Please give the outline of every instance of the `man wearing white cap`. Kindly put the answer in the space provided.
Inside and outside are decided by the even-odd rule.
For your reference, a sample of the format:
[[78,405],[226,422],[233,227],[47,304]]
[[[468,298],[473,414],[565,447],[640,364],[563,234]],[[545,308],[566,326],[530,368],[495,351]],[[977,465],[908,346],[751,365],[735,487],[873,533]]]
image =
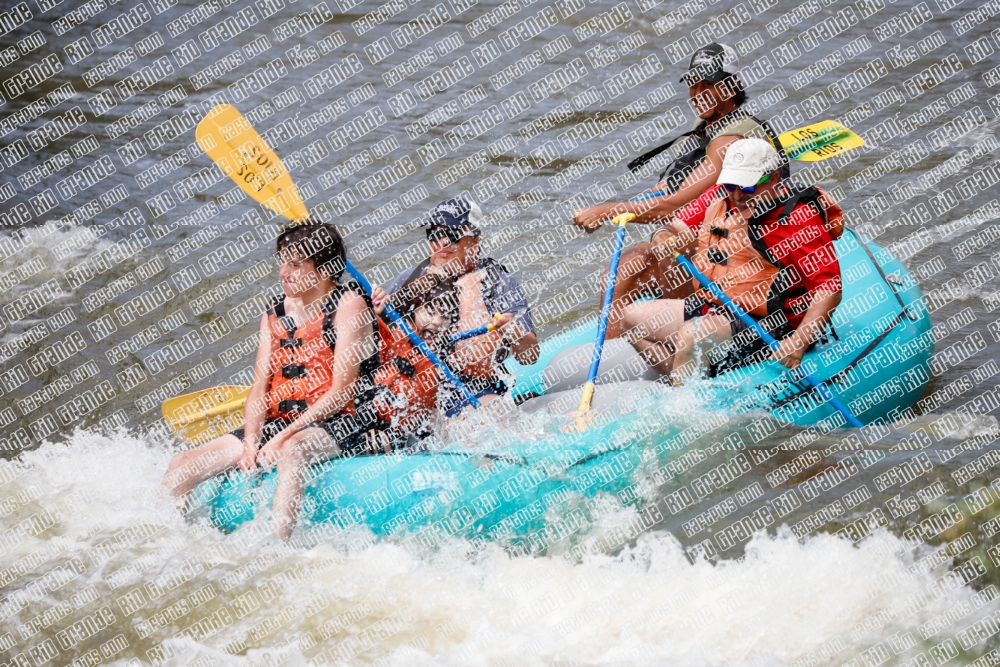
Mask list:
[[[771,358],[792,369],[799,364],[805,351],[821,336],[841,298],[841,276],[830,232],[837,236],[842,227],[838,209],[814,188],[806,189],[820,197],[806,198],[783,182],[780,171],[782,160],[769,142],[759,139],[742,139],[729,146],[717,181],[725,195],[712,203],[700,218],[686,222],[699,230],[694,264],[781,343],[781,349],[773,353],[751,329],[730,313],[703,288],[684,299],[664,299],[631,304],[624,310],[623,333],[654,368],[678,382],[693,371],[692,351],[696,345],[706,348],[710,375]],[[663,233],[654,240],[660,253],[671,253],[676,239]]]
[[[715,185],[725,152],[732,143],[741,139],[754,137],[766,140],[780,148],[778,136],[765,121],[754,117],[743,106],[748,98],[738,75],[739,63],[736,51],[727,44],[711,43],[695,51],[681,81],[689,86],[689,97],[698,117],[693,129],[629,162],[628,168],[636,173],[654,160],[663,161],[667,155],[674,158],[661,173],[654,191],[662,189],[666,195],[637,204],[625,202],[605,204],[577,210],[573,222],[591,232],[618,213],[629,211],[637,215],[634,222],[640,224],[669,224],[675,215],[682,219],[701,214],[716,192]],[[649,243],[642,242],[630,247],[621,258],[621,268],[614,296],[616,307],[609,322],[608,338],[619,336],[619,322],[616,316],[623,298],[626,303],[642,295],[683,296],[689,293],[687,283],[670,279],[670,274],[679,275],[671,257],[661,257],[654,254]],[[783,177],[789,177],[786,161],[781,167]]]

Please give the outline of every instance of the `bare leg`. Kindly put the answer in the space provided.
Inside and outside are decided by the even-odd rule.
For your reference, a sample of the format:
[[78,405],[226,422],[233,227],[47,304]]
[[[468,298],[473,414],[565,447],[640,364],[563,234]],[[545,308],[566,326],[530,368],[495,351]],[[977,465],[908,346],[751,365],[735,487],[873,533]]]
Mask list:
[[653,297],[665,299],[681,299],[693,293],[691,280],[675,262],[671,256],[658,259],[649,243],[641,242],[624,251],[620,260],[607,331],[607,339],[613,339],[622,336],[624,310],[636,300],[645,297]]
[[236,465],[239,461],[243,451],[243,443],[232,434],[226,434],[196,448],[177,454],[172,458],[162,483],[167,487],[172,497],[179,499],[183,498],[202,481]]
[[668,376],[671,371],[674,352],[672,345],[668,343],[661,343],[643,339],[639,339],[632,344],[644,361],[652,367],[659,373],[664,376]]
[[624,334],[647,363],[663,375],[669,375],[673,362],[674,351],[673,338],[683,325],[683,300],[656,300],[630,304],[625,308],[622,320]]
[[307,465],[341,455],[341,449],[324,429],[314,427],[304,429],[291,436],[283,445],[277,463],[278,481],[272,504],[272,517],[276,526],[276,533],[284,540],[288,540],[294,529],[301,506],[304,475]]
[[492,394],[486,394],[478,399],[481,405],[484,405],[489,403],[496,399],[500,398],[500,395],[491,393]]
[[731,340],[731,330],[728,318],[721,315],[711,315],[700,317],[696,317],[684,323],[675,336],[675,353],[672,370],[674,374],[672,380],[677,384],[694,371],[693,354],[696,347],[701,347],[707,354]]

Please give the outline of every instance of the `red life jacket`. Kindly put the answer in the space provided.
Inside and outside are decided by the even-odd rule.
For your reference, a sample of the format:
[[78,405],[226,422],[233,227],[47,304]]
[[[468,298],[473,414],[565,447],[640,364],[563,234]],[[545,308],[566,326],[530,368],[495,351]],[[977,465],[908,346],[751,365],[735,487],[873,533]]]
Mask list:
[[[347,291],[353,291],[364,297],[372,318],[377,321],[372,312],[370,299],[356,283],[349,281],[345,284],[338,284],[319,310],[302,326],[296,327],[294,320],[284,313],[284,294],[273,301],[267,312],[272,339],[269,359],[271,378],[267,398],[269,418],[293,419],[319,400],[331,388],[336,336],[333,321],[339,301]],[[359,395],[371,385],[371,380],[382,364],[379,349],[360,363],[359,379],[355,386],[355,397],[346,403],[340,414],[356,415]],[[380,349],[381,327],[375,331],[376,343]]]
[[382,357],[389,359],[375,375],[374,407],[384,428],[389,428],[395,436],[404,438],[415,432],[435,409],[438,386],[438,374],[434,364],[417,349],[398,327],[389,328],[379,320],[380,328],[386,328],[382,340],[384,352]]
[[[791,287],[795,282],[779,259],[775,258],[762,237],[759,218],[743,219],[727,196],[712,202],[704,215],[693,263],[731,299],[750,315],[764,317],[780,309],[791,320],[808,308],[810,301],[807,290],[801,285]],[[799,187],[789,191],[787,198],[778,203],[778,214],[774,224],[797,224],[814,214],[819,216],[832,238],[839,238],[844,228],[842,211],[830,195],[818,187]],[[695,280],[698,295],[707,301],[718,304],[718,300]]]

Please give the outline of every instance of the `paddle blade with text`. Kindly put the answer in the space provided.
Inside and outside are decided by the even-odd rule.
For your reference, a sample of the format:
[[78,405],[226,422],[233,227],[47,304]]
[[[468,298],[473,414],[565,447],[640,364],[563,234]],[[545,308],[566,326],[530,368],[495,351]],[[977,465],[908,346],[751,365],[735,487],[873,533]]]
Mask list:
[[275,152],[237,109],[229,104],[221,104],[212,109],[196,127],[196,138],[200,147],[250,196],[260,204],[292,221],[299,221],[308,217],[309,213],[290,175]]
[[817,162],[839,155],[864,145],[864,141],[860,136],[836,121],[826,120],[818,123],[800,128],[781,134],[779,138],[786,154],[792,159],[804,162]]

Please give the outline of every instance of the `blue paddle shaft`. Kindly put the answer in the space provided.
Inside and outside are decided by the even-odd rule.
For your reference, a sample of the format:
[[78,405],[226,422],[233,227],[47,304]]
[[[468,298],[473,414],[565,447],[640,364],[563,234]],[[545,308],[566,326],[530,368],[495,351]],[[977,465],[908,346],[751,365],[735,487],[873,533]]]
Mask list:
[[[682,266],[707,289],[732,313],[749,327],[774,351],[779,351],[780,343],[775,339],[753,318],[746,313],[734,302],[714,283],[705,276],[690,260],[679,253],[675,253],[675,259]],[[852,427],[860,428],[864,425],[832,393],[824,384],[808,373],[801,372],[801,377],[809,384],[833,407],[844,416],[846,420]]]
[[611,259],[598,327],[596,341],[587,382],[594,383],[597,377],[612,303],[612,299],[616,281],[619,262],[623,247],[626,230],[624,225],[619,225],[616,234],[613,254]]
[[[390,304],[386,303],[384,312],[392,322],[398,325],[407,336],[412,344],[444,373],[447,378],[458,388],[467,402],[477,408],[479,407],[479,402],[475,396],[450,369],[413,330],[404,319],[394,310]],[[348,260],[345,268],[370,296],[372,292],[372,286],[366,279]]]
[[454,343],[470,338],[485,334],[489,332],[489,325],[482,325],[471,329],[454,334],[451,338],[451,342]]
[[664,196],[666,194],[664,190],[660,190],[632,199],[631,202],[639,202],[647,200]]

